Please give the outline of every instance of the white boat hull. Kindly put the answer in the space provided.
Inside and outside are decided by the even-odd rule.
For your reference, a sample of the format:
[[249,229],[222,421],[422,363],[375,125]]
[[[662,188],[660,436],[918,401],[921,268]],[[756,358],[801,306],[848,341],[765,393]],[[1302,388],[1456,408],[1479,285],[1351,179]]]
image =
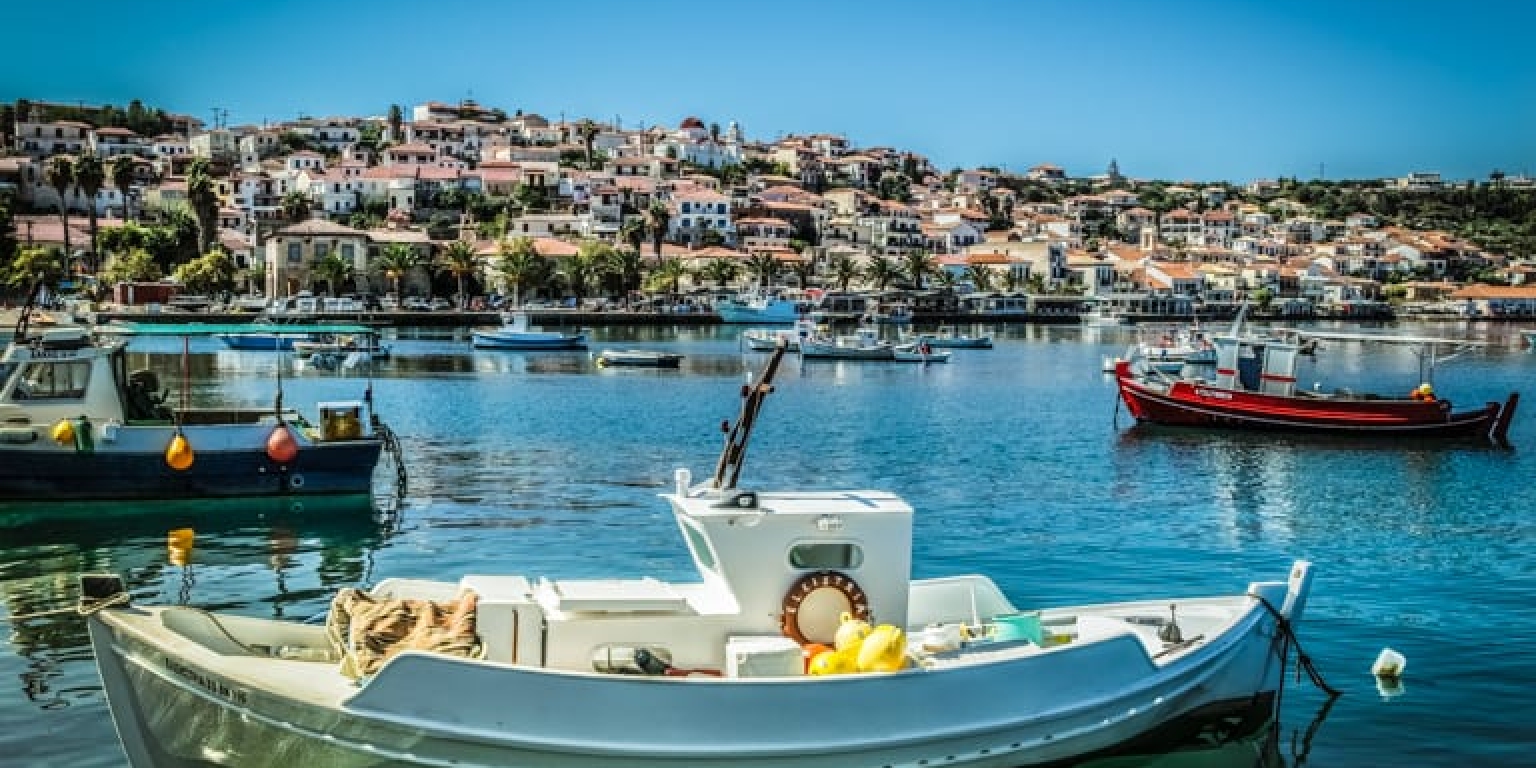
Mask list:
[[[1155,661],[1142,640],[1127,634],[981,663],[837,677],[755,678],[621,676],[563,672],[416,652],[399,654],[361,689],[341,677],[332,663],[282,660],[211,648],[164,628],[166,624],[198,623],[206,614],[189,608],[112,609],[91,616],[90,633],[120,736],[133,766],[225,765],[238,766],[674,766],[679,764],[816,768],[905,765],[1022,766],[1065,760],[1114,748],[1195,710],[1251,705],[1255,695],[1277,690],[1284,670],[1273,618],[1255,599],[1238,597],[1180,601],[1181,617],[1207,609],[1234,611],[1238,618],[1217,637]],[[1167,600],[1072,610],[1119,614],[1166,614]],[[1277,606],[1286,598],[1283,582],[1251,587]]]

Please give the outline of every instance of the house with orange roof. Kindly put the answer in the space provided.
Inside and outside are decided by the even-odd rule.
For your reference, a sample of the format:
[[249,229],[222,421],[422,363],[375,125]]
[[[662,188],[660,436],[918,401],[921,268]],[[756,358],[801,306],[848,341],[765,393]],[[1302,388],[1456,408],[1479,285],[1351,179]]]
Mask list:
[[1472,284],[1461,288],[1451,293],[1449,298],[1456,301],[1464,302],[1470,314],[1488,317],[1527,317],[1536,316],[1536,285],[1499,286],[1484,284]]

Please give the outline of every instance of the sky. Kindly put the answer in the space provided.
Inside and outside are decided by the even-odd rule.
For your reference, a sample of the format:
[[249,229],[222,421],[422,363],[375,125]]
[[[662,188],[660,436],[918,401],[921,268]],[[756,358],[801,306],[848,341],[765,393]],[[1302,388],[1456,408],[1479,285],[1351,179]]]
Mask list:
[[1536,172],[1536,58],[1528,53],[1536,3],[1424,0],[1115,0],[1038,2],[1034,0],[683,2],[668,0],[353,2],[143,0],[133,3],[78,0],[61,7],[23,2],[8,11],[0,98],[124,105],[132,99],[206,120],[225,109],[231,126],[330,115],[384,115],[390,106],[470,98],[490,108],[639,125],[675,126],[689,115],[723,127],[736,121],[749,139],[771,140],[787,134],[834,133],[860,147],[884,146],[921,153],[943,170],[987,166],[1020,173],[1037,164],[1058,165],[1075,177],[1104,173],[1112,159],[1127,177],[1176,181],[1381,178],[1428,170],[1454,180]]

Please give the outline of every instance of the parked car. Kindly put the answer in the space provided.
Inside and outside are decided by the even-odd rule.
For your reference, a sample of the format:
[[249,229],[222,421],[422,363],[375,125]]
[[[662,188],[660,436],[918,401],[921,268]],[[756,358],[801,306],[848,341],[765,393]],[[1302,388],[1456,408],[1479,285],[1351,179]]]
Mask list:
[[432,308],[431,303],[421,297],[408,297],[401,304],[402,309],[413,311],[428,311]]

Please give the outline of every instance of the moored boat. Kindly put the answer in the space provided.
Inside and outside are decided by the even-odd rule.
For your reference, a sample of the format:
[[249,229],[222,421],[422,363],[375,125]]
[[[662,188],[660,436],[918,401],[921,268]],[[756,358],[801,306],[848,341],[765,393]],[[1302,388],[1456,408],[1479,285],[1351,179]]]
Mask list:
[[621,350],[617,349],[603,349],[596,357],[596,362],[600,366],[665,368],[678,368],[684,356],[678,353],[638,349]]
[[805,303],[781,296],[768,294],[748,294],[716,302],[714,309],[723,323],[731,324],[750,323],[772,324],[777,323],[794,323],[805,314],[806,307]]
[[[1491,402],[1469,410],[1455,410],[1451,402],[1436,396],[1428,381],[1408,395],[1395,396],[1339,390],[1326,391],[1297,388],[1296,366],[1308,343],[1298,338],[1241,334],[1241,316],[1231,333],[1215,337],[1216,358],[1213,377],[1172,377],[1159,368],[1121,359],[1114,365],[1120,398],[1137,421],[1163,425],[1369,435],[1436,437],[1487,437],[1502,442],[1516,408],[1519,394],[1512,393],[1505,403]],[[1397,339],[1401,342],[1434,344],[1434,339]]]
[[[386,441],[387,430],[372,412],[371,399],[318,403],[317,421],[282,403],[280,382],[274,408],[196,406],[170,399],[153,370],[129,370],[125,341],[106,338],[64,350],[16,340],[5,348],[0,368],[8,373],[0,384],[0,497],[19,500],[95,500],[223,498],[249,496],[370,493],[374,469]],[[218,332],[222,327],[145,324],[112,329],[138,335],[185,336]]]
[[815,334],[815,324],[807,318],[803,317],[796,321],[792,328],[756,328],[744,330],[741,334],[741,340],[750,349],[756,351],[771,351],[782,344],[790,351],[800,351],[800,341]]
[[894,360],[893,344],[887,341],[881,340],[877,329],[866,326],[856,329],[853,333],[830,335],[820,334],[800,339],[800,353],[803,358],[818,359],[875,360]]
[[953,353],[948,350],[935,348],[925,342],[916,342],[894,346],[892,352],[894,360],[898,362],[941,363],[947,362]]
[[940,325],[934,331],[906,334],[913,342],[923,342],[932,347],[941,348],[989,349],[993,347],[993,341],[990,334],[975,335],[963,332],[951,325]]
[[[1274,698],[1286,673],[1292,628],[1303,618],[1313,579],[1310,564],[1297,560],[1283,580],[1236,583],[1230,593],[1198,598],[1178,583],[1147,584],[1136,601],[1022,610],[989,579],[976,573],[912,579],[913,508],[885,491],[752,490],[736,486],[745,447],[780,354],[751,385],[711,479],[699,484],[680,470],[665,497],[698,576],[683,582],[637,579],[574,580],[471,574],[447,580],[386,579],[370,590],[338,592],[327,626],[210,612],[189,605],[125,605],[135,585],[104,577],[85,578],[86,619],[111,714],[131,765],[592,765],[632,766],[713,765],[797,766],[900,765],[1017,766],[1070,760],[1124,745],[1195,712],[1241,711]],[[392,642],[387,626],[370,616],[403,616],[425,628],[414,648]]]
[[586,347],[587,335],[584,330],[570,332],[542,330],[534,326],[528,313],[519,311],[503,314],[501,327],[491,330],[472,330],[472,344],[475,348],[532,350],[545,349],[582,349]]

